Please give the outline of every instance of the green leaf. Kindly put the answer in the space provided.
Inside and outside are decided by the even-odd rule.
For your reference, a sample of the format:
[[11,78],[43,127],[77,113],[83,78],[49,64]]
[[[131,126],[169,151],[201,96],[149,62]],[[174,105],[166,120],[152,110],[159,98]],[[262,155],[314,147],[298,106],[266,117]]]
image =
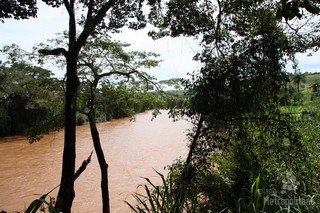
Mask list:
[[44,202],[43,202],[48,194],[48,193],[44,195],[43,195],[38,199],[34,200],[29,206],[25,212],[26,213],[36,213],[37,211],[41,206]]

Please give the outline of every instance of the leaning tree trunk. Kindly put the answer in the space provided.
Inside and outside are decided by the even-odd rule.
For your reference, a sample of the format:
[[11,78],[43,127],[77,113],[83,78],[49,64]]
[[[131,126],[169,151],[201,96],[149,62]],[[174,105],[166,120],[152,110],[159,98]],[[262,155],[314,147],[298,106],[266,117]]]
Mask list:
[[191,173],[190,167],[192,162],[192,158],[195,150],[198,144],[199,143],[197,143],[200,137],[201,133],[202,126],[204,121],[204,116],[200,115],[199,121],[198,121],[196,129],[195,135],[193,135],[188,154],[185,164],[182,170],[180,180],[177,182],[176,187],[177,190],[174,195],[174,203],[173,208],[175,213],[180,211],[181,197],[180,193],[184,193],[185,188],[189,188],[188,185],[189,185],[191,180],[190,177],[190,171]]
[[95,150],[98,160],[100,168],[101,174],[101,187],[102,197],[103,209],[103,213],[110,213],[109,193],[108,186],[108,165],[106,162],[103,150],[102,149],[100,141],[99,133],[96,126],[96,119],[95,121],[96,115],[96,88],[98,80],[97,78],[95,82],[91,87],[91,102],[90,111],[88,115],[89,120],[90,124],[91,133]]
[[190,164],[192,160],[193,155],[197,145],[197,143],[201,133],[201,129],[204,121],[204,116],[202,115],[200,115],[199,121],[198,121],[195,134],[192,138],[192,139],[189,150],[185,165],[186,165],[187,168]]
[[104,154],[101,146],[99,134],[97,129],[96,126],[94,118],[89,118],[90,123],[91,133],[95,150],[98,160],[101,172],[101,187],[103,206],[103,213],[110,213],[109,193],[108,186],[108,165],[105,160]]

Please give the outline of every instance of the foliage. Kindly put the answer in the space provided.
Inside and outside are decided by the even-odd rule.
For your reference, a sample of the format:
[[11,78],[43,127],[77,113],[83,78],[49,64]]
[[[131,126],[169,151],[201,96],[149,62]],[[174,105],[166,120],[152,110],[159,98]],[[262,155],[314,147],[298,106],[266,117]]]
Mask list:
[[[44,205],[46,205],[50,213],[60,213],[54,209],[54,199],[48,195],[56,188],[56,187],[47,193],[43,195],[41,195],[39,199],[36,199],[33,201],[31,203],[28,207],[24,212],[25,213],[36,213],[38,210],[45,211],[44,209]],[[48,196],[50,197],[50,201],[49,202],[46,200]]]
[[37,12],[36,1],[34,0],[23,1],[19,0],[2,0],[0,3],[0,21],[4,23],[4,19],[12,18],[19,19],[27,19],[30,17],[36,17]]
[[[0,114],[1,118],[0,131],[0,135],[4,136],[5,135],[20,134],[24,133],[29,136],[31,142],[37,140],[40,133],[47,132],[51,130],[57,129],[63,126],[62,112],[63,110],[63,102],[61,98],[63,94],[62,82],[55,78],[51,77],[52,73],[49,71],[39,67],[34,66],[22,60],[11,60],[15,57],[19,57],[19,53],[15,53],[18,54],[13,56],[9,60],[1,65],[0,80],[1,78],[1,86],[0,91],[1,95]],[[2,50],[6,53],[5,49],[10,50],[15,49],[7,47]]]
[[[206,163],[196,164],[196,166],[191,165],[190,182],[182,186],[183,191],[181,192],[177,189],[182,177],[181,175],[185,165],[182,161],[178,162],[170,167],[170,173],[161,186],[154,186],[147,188],[144,194],[136,194],[135,197],[137,202],[136,206],[130,204],[132,209],[136,212],[155,212],[146,208],[153,205],[148,202],[159,203],[171,202],[168,208],[173,212],[175,201],[174,193],[178,193],[184,201],[179,202],[179,209],[188,203],[195,210],[190,212],[206,212],[209,210],[215,212],[286,212],[289,210],[292,212],[316,212],[319,208],[318,198],[320,189],[319,178],[317,172],[319,169],[318,145],[319,141],[319,120],[315,121],[310,116],[300,118],[297,125],[297,130],[302,137],[303,144],[297,147],[293,143],[290,148],[288,144],[278,144],[276,140],[272,145],[268,146],[270,138],[280,138],[276,135],[269,135],[265,140],[261,138],[254,143],[246,144],[241,143],[232,150],[228,151],[214,151],[207,159]],[[167,186],[169,182],[171,186],[170,191],[173,197],[161,196],[157,196],[161,191],[162,187]],[[241,189],[241,193],[237,194],[235,187],[249,175],[250,183],[240,185]],[[264,175],[256,179],[253,177],[260,173]],[[251,131],[255,138],[259,138],[255,131]],[[244,149],[240,146],[250,146]],[[285,160],[287,158],[292,160]]]
[[[165,178],[161,173],[157,172],[162,181],[162,185],[160,186],[155,185],[149,178],[145,178],[147,184],[143,185],[146,194],[135,193],[134,197],[137,202],[136,204],[131,204],[126,201],[129,206],[133,212],[140,213],[149,213],[153,212],[166,213],[194,212],[198,212],[196,209],[196,203],[197,199],[196,188],[184,188],[175,189],[175,185],[174,181],[170,178]],[[191,197],[186,195],[191,192],[193,197],[190,200],[186,199]],[[178,192],[179,196],[177,200],[175,196]]]
[[[206,208],[216,212],[249,212],[248,207],[252,210],[257,207],[252,200],[252,191],[246,190],[259,174],[264,175],[259,179],[260,187],[260,200],[265,212],[283,212],[289,210],[295,212],[315,212],[319,209],[318,200],[320,186],[318,179],[319,151],[318,147],[319,139],[319,121],[318,114],[308,110],[317,108],[317,102],[313,102],[315,106],[311,106],[298,114],[292,114],[287,111],[278,112],[278,117],[265,117],[266,120],[260,119],[250,119],[239,121],[232,131],[225,133],[213,138],[226,145],[219,149],[212,147],[208,140],[213,140],[208,133],[199,139],[197,147],[194,152],[192,165],[196,169],[191,183],[197,185],[198,193],[205,202]],[[182,171],[183,167],[174,165],[172,169]],[[200,183],[204,183],[205,187],[202,188]],[[202,204],[198,201],[197,208]],[[263,200],[268,197],[268,202]],[[176,179],[175,184],[180,183]],[[222,194],[227,191],[227,195]],[[286,107],[290,109],[291,105]]]
[[277,11],[277,17],[280,18],[284,18],[287,20],[291,20],[296,17],[300,19],[303,15],[301,14],[303,14],[302,10],[304,9],[310,13],[313,14],[319,14],[320,12],[320,10],[319,5],[317,1],[309,0],[291,1],[285,0],[287,1],[281,1],[281,6]]
[[298,93],[300,92],[300,84],[305,82],[305,75],[300,72],[297,72],[293,75],[292,80],[295,85],[296,85]]
[[171,111],[175,110],[176,109],[181,109],[183,106],[185,98],[184,93],[182,90],[173,90],[171,91],[165,91],[163,92],[165,101],[167,106],[167,108],[171,109]]
[[[178,173],[181,177],[174,180],[177,187],[196,183],[197,193],[203,203],[197,201],[197,208],[202,210],[238,212],[244,211],[255,212],[263,211],[272,212],[295,209],[314,211],[318,206],[281,205],[270,205],[258,199],[271,195],[285,200],[297,195],[302,199],[319,195],[319,184],[315,183],[318,157],[318,150],[309,150],[310,146],[316,146],[317,136],[313,135],[311,140],[306,139],[306,131],[301,130],[308,126],[304,118],[314,114],[308,112],[294,115],[284,110],[281,106],[293,104],[299,105],[303,100],[300,95],[293,97],[296,93],[288,90],[289,78],[284,69],[288,59],[294,60],[294,53],[309,48],[319,40],[316,33],[302,36],[296,31],[296,35],[290,37],[283,25],[279,24],[279,18],[284,17],[287,21],[295,18],[287,14],[302,17],[297,9],[309,7],[317,2],[309,1],[303,5],[296,1],[283,1],[278,3],[270,1],[217,1],[216,5],[206,1],[180,1],[172,0],[154,5],[150,16],[152,23],[159,27],[159,31],[149,33],[155,38],[169,35],[174,37],[181,35],[200,37],[204,51],[194,57],[204,64],[199,73],[196,71],[187,85],[185,108],[180,110],[181,116],[188,116],[195,125],[190,134],[190,150],[187,160]],[[262,177],[253,185],[252,191],[248,190],[258,175]],[[258,181],[264,194],[259,194]],[[220,192],[228,191],[227,196]],[[203,182],[206,187],[200,187]],[[186,178],[191,174],[193,178]],[[239,197],[243,202],[239,203]],[[161,13],[162,8],[166,9]]]
[[97,110],[97,120],[108,120],[116,118],[126,117],[133,116],[135,113],[140,112],[147,110],[159,108],[163,108],[165,105],[164,101],[155,93],[150,92],[142,90],[136,86],[132,86],[129,84],[122,83],[122,84],[114,86],[107,84],[102,84],[98,90],[97,97],[98,101]]
[[[105,159],[103,150],[102,149],[98,130],[96,126],[97,101],[97,97],[100,81],[111,82],[111,78],[120,78],[125,77],[128,79],[141,79],[148,85],[148,83],[152,82],[152,78],[142,69],[157,66],[158,62],[150,57],[158,56],[154,53],[136,52],[127,52],[122,49],[127,44],[122,44],[119,42],[112,42],[108,37],[96,35],[87,40],[86,44],[78,56],[78,72],[83,81],[81,87],[86,87],[83,91],[88,91],[89,95],[84,96],[85,103],[83,105],[81,112],[87,115],[90,125],[91,133],[101,172],[101,186],[103,205],[103,212],[110,212],[109,194],[108,185],[108,165]],[[123,110],[122,107],[125,109],[127,108],[122,106],[121,107],[114,110]],[[137,87],[135,88],[138,90],[141,88]],[[121,104],[117,103],[118,107]],[[118,96],[116,100],[120,99]],[[108,103],[111,100],[107,100]],[[148,86],[146,88],[148,91]]]
[[[295,74],[288,74],[291,81],[287,83],[287,86],[283,90],[280,96],[280,104],[283,106],[290,106],[291,112],[296,113],[300,113],[306,109],[310,111],[317,111],[317,103],[319,100],[319,84],[320,78],[318,73],[297,73]],[[299,82],[299,86],[298,88],[297,79]]]
[[[281,196],[286,200],[296,194],[303,196],[314,196],[319,194],[317,167],[319,150],[309,148],[316,146],[317,134],[304,135],[309,124],[316,125],[308,119],[314,115],[308,112],[300,117],[293,116],[280,107],[281,94],[288,81],[288,77],[284,71],[286,60],[294,58],[294,53],[313,47],[317,50],[319,42],[317,27],[313,27],[310,34],[299,34],[300,27],[294,28],[287,21],[304,17],[301,11],[306,10],[312,14],[320,14],[317,2],[312,0],[296,1],[223,1],[211,2],[203,0],[188,1],[170,0],[168,1],[148,1],[151,7],[149,17],[151,23],[160,28],[158,32],[153,31],[149,34],[155,38],[169,35],[175,37],[182,35],[193,36],[201,39],[204,50],[201,54],[197,54],[195,58],[204,64],[200,72],[193,75],[186,92],[187,101],[183,104],[186,108],[181,110],[181,116],[188,115],[196,126],[190,134],[190,151],[186,162],[178,173],[181,177],[172,180],[177,189],[170,187],[159,188],[148,181],[155,192],[153,195],[147,186],[147,203],[142,200],[142,211],[152,211],[165,204],[178,211],[189,205],[200,210],[231,211],[235,210],[235,201],[240,197],[249,201],[254,191],[258,192],[257,187],[248,191],[255,178],[261,173],[260,185],[265,192],[271,188],[277,193],[284,191]],[[76,104],[79,85],[77,67],[81,50],[89,40],[90,36],[112,31],[117,31],[125,25],[135,29],[143,28],[147,24],[141,8],[142,1],[79,1],[76,8],[74,1],[64,1],[44,0],[47,4],[54,7],[65,6],[69,15],[68,49],[40,50],[40,53],[48,55],[64,55],[67,61],[66,104],[65,118],[66,128],[64,160],[58,203],[66,213],[70,212],[71,205],[74,197],[73,180],[75,160],[75,132]],[[279,22],[283,16],[292,32],[290,39]],[[267,211],[273,212],[283,209],[290,209],[290,206],[266,206]],[[87,13],[76,20],[75,8],[81,9]],[[218,159],[219,170],[212,169],[213,159]],[[162,195],[162,191],[169,191],[174,190],[173,197]],[[251,200],[256,204],[260,197],[256,192]],[[77,35],[76,24],[83,26],[83,30]],[[222,192],[226,189],[230,192],[229,197],[215,191]],[[311,209],[307,207],[293,206],[302,211]],[[172,185],[166,182],[162,176],[163,186]],[[163,200],[175,200],[168,203]],[[249,203],[250,208],[255,207]]]
[[184,1],[172,0],[170,1],[160,1],[156,4],[151,5],[151,10],[149,15],[149,19],[151,23],[159,29],[160,32],[152,31],[148,34],[154,38],[159,38],[164,36],[168,36],[177,37],[181,35],[192,36],[198,36],[204,32],[207,36],[215,30],[211,28],[215,25],[215,21],[211,16],[216,12],[214,3],[207,1]]
[[81,111],[85,113],[88,109],[92,108],[92,99],[95,98],[98,119],[106,120],[128,116],[132,116],[134,113],[156,108],[161,106],[161,100],[157,101],[157,96],[149,91],[150,85],[158,86],[154,81],[153,77],[147,74],[146,70],[158,65],[159,61],[156,60],[157,54],[149,52],[127,51],[124,48],[130,45],[116,41],[111,41],[110,37],[97,35],[90,39],[80,53],[79,58],[79,75],[82,82],[79,102]]
[[[226,43],[219,44],[220,51],[216,54],[216,50],[209,47],[205,49],[202,55],[197,56],[205,65],[200,71],[200,75],[195,77],[194,81],[190,82],[189,87],[190,90],[188,99],[189,105],[187,109],[184,113],[191,117],[195,117],[199,114],[203,117],[205,124],[202,131],[203,136],[210,138],[203,147],[208,146],[212,149],[214,146],[224,150],[232,134],[241,134],[236,132],[237,130],[241,131],[246,129],[245,125],[252,122],[260,125],[259,120],[263,123],[269,120],[275,120],[278,115],[276,105],[278,100],[278,96],[282,88],[286,83],[288,79],[283,69],[284,65],[282,58],[290,47],[284,34],[276,23],[274,15],[268,10],[257,7],[257,5],[251,5],[246,8],[244,4],[241,11],[236,14],[231,13],[233,8],[228,8],[231,14],[225,18],[232,21],[227,23],[229,28],[233,30],[228,35],[239,36],[237,40],[233,41],[226,35]],[[247,20],[244,24],[236,22],[236,20]],[[260,14],[256,17],[250,16],[250,14]],[[253,29],[249,27],[253,25],[257,27]]]

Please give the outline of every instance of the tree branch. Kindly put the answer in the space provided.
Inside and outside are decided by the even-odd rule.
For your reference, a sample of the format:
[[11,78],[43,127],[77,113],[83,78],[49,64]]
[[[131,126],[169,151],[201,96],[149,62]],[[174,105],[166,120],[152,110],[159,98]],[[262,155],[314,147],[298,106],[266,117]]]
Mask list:
[[46,55],[56,55],[56,56],[60,55],[64,55],[66,58],[67,54],[67,51],[63,48],[58,48],[56,49],[51,50],[45,49],[39,49],[38,52],[39,54]]
[[[87,39],[94,31],[97,25],[102,21],[106,14],[109,9],[114,5],[115,1],[116,0],[109,0],[101,6],[101,8],[97,13],[97,14],[90,19],[85,22],[83,30],[78,38],[75,49],[80,50],[81,48],[85,43]],[[93,11],[88,11],[88,14],[92,12]],[[92,16],[92,15],[93,14],[89,15]]]
[[101,74],[98,76],[101,78],[108,76],[114,75],[118,75],[123,76],[130,77],[131,74],[135,74],[140,72],[136,70],[134,70],[129,72],[113,71]]
[[91,20],[92,17],[93,7],[94,0],[90,0],[87,13],[87,20]]
[[220,53],[223,57],[224,55],[224,54],[221,50],[219,46],[219,42],[221,41],[221,20],[222,22],[221,18],[222,14],[221,4],[220,0],[217,0],[218,8],[219,8],[219,12],[217,16],[217,23],[215,31],[215,41],[216,47],[218,51],[218,53]]
[[76,180],[82,173],[86,168],[87,166],[91,161],[91,157],[93,153],[93,151],[92,151],[88,158],[85,160],[83,162],[79,169],[77,170],[74,176],[74,180]]
[[158,91],[162,90],[161,89],[158,83],[155,82],[150,79],[138,70],[129,66],[130,65],[124,64],[121,66],[126,67],[132,71],[129,72],[113,71],[106,73],[100,74],[99,77],[101,78],[112,75],[118,75],[127,76],[125,77],[130,78],[132,74],[135,74],[144,80],[148,85],[149,83],[154,86],[155,86]]
[[95,75],[96,71],[94,67],[94,64],[92,63],[90,63],[84,60],[80,59],[83,63],[78,63],[79,68],[80,67],[84,67],[82,66],[87,67],[88,67]]
[[73,15],[73,10],[72,12],[71,6],[67,0],[64,0],[64,4],[68,12],[68,13],[70,16]]

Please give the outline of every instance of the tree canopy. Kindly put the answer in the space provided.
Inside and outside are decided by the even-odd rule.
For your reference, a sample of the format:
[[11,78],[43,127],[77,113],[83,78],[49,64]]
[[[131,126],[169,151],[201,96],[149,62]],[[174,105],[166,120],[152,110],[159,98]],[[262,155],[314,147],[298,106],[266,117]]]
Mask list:
[[4,54],[8,54],[8,60],[1,64],[1,70],[0,74],[1,84],[0,92],[1,96],[1,125],[0,136],[25,133],[30,138],[32,142],[35,141],[40,133],[47,132],[53,129],[57,129],[63,127],[63,100],[60,98],[64,95],[63,86],[63,82],[57,79],[52,77],[53,73],[51,71],[32,65],[23,59],[23,55],[18,46],[12,45],[14,46],[6,46],[0,51]]
[[[172,166],[167,181],[162,188],[155,188],[154,193],[162,198],[167,196],[166,189],[167,185],[174,185],[173,195],[164,200],[152,200],[153,196],[148,197],[153,209],[160,208],[170,202],[169,209],[178,212],[182,211],[201,212],[211,211],[250,212],[260,211],[275,212],[289,206],[263,206],[270,193],[255,201],[254,187],[257,187],[255,180],[258,176],[261,190],[275,189],[280,191],[275,196],[290,198],[293,192],[289,190],[280,193],[282,181],[287,180],[288,175],[294,176],[296,181],[305,183],[304,187],[296,186],[294,193],[304,196],[316,196],[319,192],[319,185],[314,169],[319,165],[313,163],[317,155],[309,155],[311,142],[303,136],[303,131],[308,125],[285,111],[282,107],[280,100],[290,80],[285,69],[286,62],[293,60],[295,53],[316,47],[319,40],[317,29],[309,26],[309,33],[303,33],[301,23],[318,14],[317,1],[258,1],[254,0],[244,1],[186,1],[170,0],[153,5],[150,15],[151,22],[160,29],[150,32],[155,39],[165,36],[193,36],[199,40],[204,50],[193,58],[203,63],[202,69],[193,73],[190,79],[187,83],[185,107],[177,113],[192,119],[194,125],[189,134],[189,152],[185,162],[178,162]],[[133,209],[145,212],[146,203],[138,196],[137,200],[140,205]],[[294,206],[306,211],[309,207]],[[291,24],[293,20],[297,21],[298,25]],[[309,167],[303,166],[306,161]],[[311,210],[319,207],[310,207]],[[305,175],[311,179],[306,180]],[[146,191],[150,190],[146,185]],[[311,10],[310,6],[316,10]],[[316,188],[317,192],[312,191]]]
[[37,11],[36,0],[2,0],[0,3],[0,21],[4,23],[4,19],[12,18],[17,19],[27,19],[30,17],[36,17]]

